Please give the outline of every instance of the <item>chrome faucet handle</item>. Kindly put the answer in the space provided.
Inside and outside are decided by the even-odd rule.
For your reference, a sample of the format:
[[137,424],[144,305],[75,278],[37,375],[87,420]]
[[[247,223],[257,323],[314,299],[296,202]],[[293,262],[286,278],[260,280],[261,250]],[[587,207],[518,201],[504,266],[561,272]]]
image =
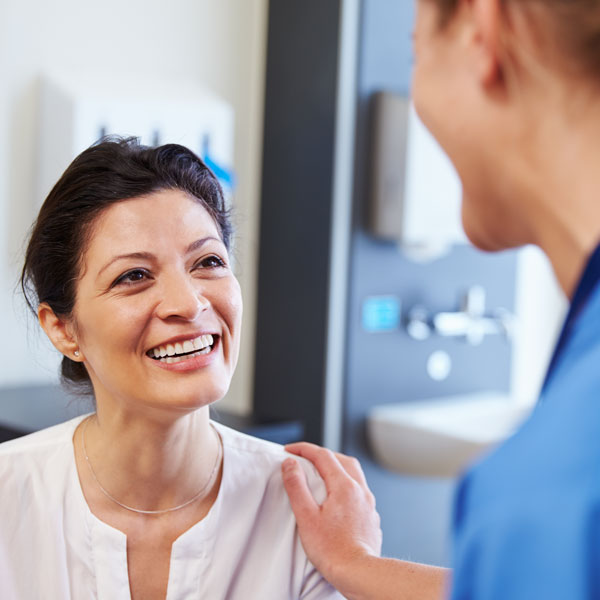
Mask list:
[[493,317],[499,324],[505,337],[509,340],[513,339],[517,323],[517,318],[515,314],[505,308],[499,307],[493,311]]
[[426,340],[433,332],[442,337],[464,338],[469,344],[475,346],[481,344],[486,335],[504,335],[507,339],[511,339],[513,334],[515,317],[511,312],[503,308],[498,308],[489,316],[485,316],[485,304],[486,296],[484,288],[478,285],[474,285],[469,288],[463,299],[461,310],[452,312],[441,312],[432,314],[419,304],[409,311],[406,322],[406,329],[409,336],[416,340]]
[[467,290],[464,296],[462,304],[462,311],[467,314],[471,315],[473,317],[483,317],[485,313],[486,297],[485,289],[480,285],[472,285]]
[[429,312],[423,305],[416,305],[408,312],[406,323],[406,329],[409,336],[415,340],[422,341],[428,339],[432,332],[432,327],[430,323],[430,317]]

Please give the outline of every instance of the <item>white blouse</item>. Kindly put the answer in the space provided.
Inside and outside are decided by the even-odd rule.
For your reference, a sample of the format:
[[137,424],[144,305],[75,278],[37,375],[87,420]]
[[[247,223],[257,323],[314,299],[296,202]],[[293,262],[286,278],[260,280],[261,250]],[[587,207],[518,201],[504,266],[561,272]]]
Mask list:
[[[92,515],[83,495],[76,470],[72,439],[76,427],[84,417],[78,417],[67,422],[0,445],[0,597],[4,600],[91,600],[130,600],[126,550],[126,535]],[[300,542],[294,518],[281,480],[280,465],[286,454],[280,446],[245,435],[213,422],[223,441],[223,476],[217,499],[206,517],[181,535],[172,545],[167,600],[272,600],[299,599],[314,600],[343,598],[322,577],[307,559]],[[310,487],[319,502],[325,498],[325,486],[312,466],[302,460]]]

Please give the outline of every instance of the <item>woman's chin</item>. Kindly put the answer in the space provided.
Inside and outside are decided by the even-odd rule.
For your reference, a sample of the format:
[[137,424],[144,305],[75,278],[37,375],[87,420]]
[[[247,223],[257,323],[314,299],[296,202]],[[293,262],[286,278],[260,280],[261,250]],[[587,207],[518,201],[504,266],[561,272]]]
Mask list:
[[228,366],[214,360],[211,365],[205,368],[182,373],[159,370],[153,373],[153,377],[148,381],[145,387],[148,393],[145,398],[152,398],[151,403],[155,405],[182,410],[193,410],[214,404],[223,398],[228,392],[231,382],[232,373]]
[[196,387],[189,389],[172,387],[166,390],[155,390],[151,398],[146,398],[145,403],[149,404],[156,408],[169,411],[173,410],[177,412],[193,412],[202,408],[208,407],[222,400],[226,393],[229,386],[214,385],[216,386],[205,387],[200,389]]

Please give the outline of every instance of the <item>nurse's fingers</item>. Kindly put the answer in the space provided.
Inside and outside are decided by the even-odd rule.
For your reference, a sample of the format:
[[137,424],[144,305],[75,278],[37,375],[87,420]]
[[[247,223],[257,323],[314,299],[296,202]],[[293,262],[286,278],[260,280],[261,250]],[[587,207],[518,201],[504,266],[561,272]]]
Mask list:
[[367,485],[366,479],[363,471],[359,461],[354,457],[348,456],[341,453],[335,453],[336,458],[344,468],[349,475],[356,481],[364,487],[368,486]]
[[339,479],[341,474],[340,465],[345,472],[363,487],[367,488],[367,482],[359,462],[356,458],[347,456],[340,453],[336,453],[307,442],[300,442],[291,444],[285,446],[286,451],[303,457],[311,461],[315,466],[326,483],[329,480]]
[[306,442],[299,443],[286,446],[286,450],[305,458],[312,462],[321,476],[329,493],[344,483],[348,476],[344,468],[337,459],[332,451]]
[[321,504],[317,503],[309,488],[301,465],[292,458],[286,459],[283,464],[283,481],[296,517],[300,539],[310,561],[335,587],[338,576],[343,588],[349,564],[359,557],[380,555],[382,537],[379,517],[372,494],[366,485],[362,485],[350,472],[358,478],[363,475],[358,463],[348,457],[338,457],[330,451],[311,444],[302,443],[289,446],[290,451],[313,462],[325,483],[327,495]]
[[309,523],[319,511],[319,506],[315,500],[308,486],[305,473],[295,459],[291,458],[287,458],[282,464],[282,477],[285,489],[289,497],[291,506],[299,526]]

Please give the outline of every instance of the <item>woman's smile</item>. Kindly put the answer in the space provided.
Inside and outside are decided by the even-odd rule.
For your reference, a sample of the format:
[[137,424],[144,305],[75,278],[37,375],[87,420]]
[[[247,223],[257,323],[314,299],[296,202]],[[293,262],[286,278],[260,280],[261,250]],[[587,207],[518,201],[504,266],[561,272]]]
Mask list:
[[149,350],[146,355],[156,359],[165,359],[164,362],[174,362],[167,359],[169,358],[179,358],[183,356],[188,356],[197,352],[204,353],[208,353],[214,343],[217,334],[206,333],[202,334],[189,335],[182,339],[179,338],[167,341]]
[[219,335],[209,333],[186,338],[182,341],[174,341],[162,344],[150,350],[146,354],[153,362],[155,366],[168,370],[179,372],[184,372],[191,371],[202,368],[210,364],[218,351],[219,343]]

